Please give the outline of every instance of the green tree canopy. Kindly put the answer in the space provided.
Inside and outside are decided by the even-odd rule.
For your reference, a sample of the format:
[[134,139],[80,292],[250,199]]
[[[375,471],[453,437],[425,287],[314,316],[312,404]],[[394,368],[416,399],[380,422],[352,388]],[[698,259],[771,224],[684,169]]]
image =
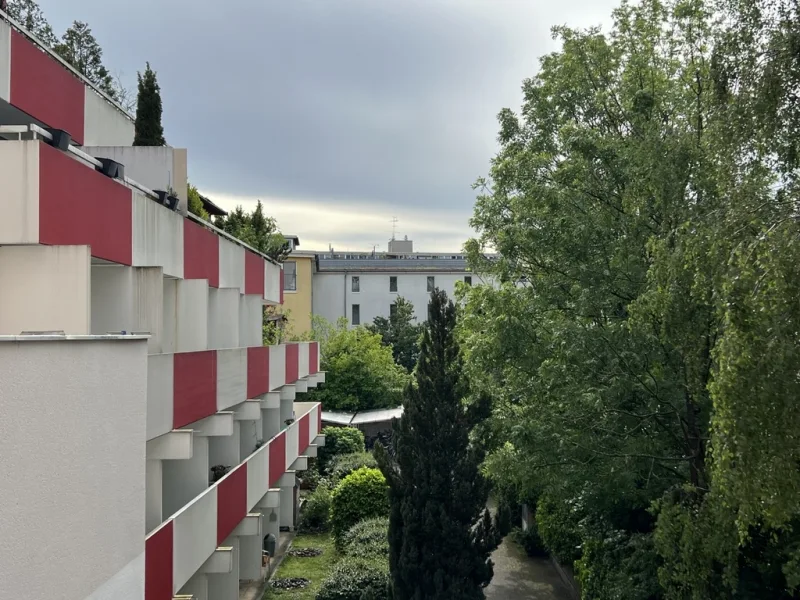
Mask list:
[[399,296],[395,301],[393,310],[388,319],[384,317],[375,317],[372,325],[366,326],[369,330],[380,335],[384,345],[391,346],[395,362],[410,372],[416,365],[419,352],[419,340],[423,325],[415,323],[414,308],[413,304]]
[[166,146],[162,121],[162,100],[156,74],[151,68],[148,62],[144,73],[137,73],[138,87],[137,107],[135,125],[134,146]]
[[[472,384],[494,395],[493,417],[481,430],[491,452],[486,469],[499,483],[512,483],[521,499],[568,505],[569,512],[545,511],[548,540],[580,538],[579,567],[595,597],[649,598],[654,585],[665,598],[788,598],[800,581],[797,529],[799,510],[800,406],[796,403],[800,357],[796,324],[800,318],[800,254],[796,174],[798,105],[797,6],[789,1],[644,0],[615,10],[612,32],[555,28],[561,49],[542,58],[539,72],[523,84],[524,102],[519,115],[506,108],[499,113],[501,150],[492,162],[491,178],[477,182],[480,193],[472,222],[480,234],[467,245],[473,268],[506,283],[499,289],[479,287],[467,290],[466,314],[460,331]],[[644,581],[657,552],[658,582]],[[498,250],[500,258],[489,263],[482,256],[488,246]]]
[[399,405],[407,376],[402,369],[394,362],[391,349],[383,345],[379,335],[368,331],[363,327],[350,328],[345,319],[340,319],[336,324],[322,323],[317,319],[313,325],[321,342],[321,369],[327,372],[325,385],[312,393],[313,400],[322,402],[326,410],[353,411],[392,407]]
[[246,212],[240,204],[234,210],[229,212],[227,218],[217,220],[216,225],[231,235],[243,241],[259,251],[282,263],[289,254],[289,247],[286,239],[280,232],[275,218],[265,216],[263,205],[259,199],[252,213]]
[[9,0],[7,4],[7,11],[10,17],[17,21],[27,30],[33,34],[49,48],[53,48],[58,41],[51,26],[48,22],[39,6],[35,0]]
[[116,101],[116,90],[112,76],[102,62],[102,50],[87,23],[75,20],[72,25],[67,29],[58,43],[54,45],[53,50],[80,73],[97,86],[110,97]]
[[463,403],[469,390],[464,376],[458,343],[455,338],[456,308],[443,292],[437,290],[432,295],[428,320],[424,328],[414,385],[409,385],[405,391],[402,418],[394,421],[391,452],[387,452],[380,444],[376,445],[376,459],[389,484],[390,505],[389,556],[394,600],[458,600],[484,598],[484,588],[492,578],[493,568],[489,556],[500,540],[486,506],[489,488],[479,469],[484,453],[468,440],[474,419]]

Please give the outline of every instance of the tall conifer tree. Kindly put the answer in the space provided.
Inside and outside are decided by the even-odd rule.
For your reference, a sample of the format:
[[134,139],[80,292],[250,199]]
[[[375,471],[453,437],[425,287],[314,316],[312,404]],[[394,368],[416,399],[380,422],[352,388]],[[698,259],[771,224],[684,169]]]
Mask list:
[[166,143],[163,132],[162,119],[162,103],[160,91],[155,72],[151,69],[148,61],[144,74],[138,72],[138,97],[133,146],[164,146]]
[[423,332],[415,385],[409,385],[405,392],[403,418],[393,423],[393,436],[389,452],[377,444],[376,453],[380,467],[389,482],[391,507],[389,532],[391,581],[394,600],[467,600],[484,598],[484,589],[493,577],[493,566],[489,556],[500,541],[487,509],[488,487],[478,468],[484,456],[481,450],[470,443],[469,434],[475,418],[463,401],[467,392],[458,345],[454,335],[456,308],[443,291],[435,290],[431,297],[428,321]]

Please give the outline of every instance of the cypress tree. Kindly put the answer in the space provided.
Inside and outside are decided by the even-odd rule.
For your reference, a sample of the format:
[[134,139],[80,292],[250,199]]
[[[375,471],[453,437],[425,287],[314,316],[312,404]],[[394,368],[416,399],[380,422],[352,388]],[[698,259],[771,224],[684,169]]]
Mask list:
[[138,97],[133,146],[162,146],[166,145],[161,121],[162,117],[162,103],[160,93],[160,88],[157,81],[156,74],[147,62],[144,74],[137,72],[138,82]]
[[388,450],[376,444],[376,458],[390,486],[389,556],[393,598],[397,600],[467,600],[484,598],[484,589],[493,576],[493,566],[489,556],[499,542],[499,536],[486,507],[489,488],[478,468],[484,456],[481,449],[470,443],[469,434],[475,418],[463,401],[468,392],[457,342],[454,336],[456,308],[443,291],[436,290],[432,293],[428,320],[423,331],[419,360],[415,374],[416,384],[410,384],[405,390],[402,419],[394,421],[391,445]]

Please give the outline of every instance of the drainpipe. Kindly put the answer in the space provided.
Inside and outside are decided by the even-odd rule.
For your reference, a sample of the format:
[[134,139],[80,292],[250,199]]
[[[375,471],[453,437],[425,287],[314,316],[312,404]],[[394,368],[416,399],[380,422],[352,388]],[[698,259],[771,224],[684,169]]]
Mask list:
[[346,297],[347,298],[346,292],[347,286],[346,284],[347,280],[347,271],[345,271],[343,275],[344,278],[343,283],[343,314],[345,318],[348,318]]

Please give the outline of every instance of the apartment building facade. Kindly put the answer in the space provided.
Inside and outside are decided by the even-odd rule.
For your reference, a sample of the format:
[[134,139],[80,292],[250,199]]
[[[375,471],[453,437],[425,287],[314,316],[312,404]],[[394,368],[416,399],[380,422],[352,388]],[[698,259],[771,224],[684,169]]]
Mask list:
[[320,404],[302,401],[302,394],[323,381],[316,342],[262,346],[262,306],[283,303],[283,267],[186,211],[186,150],[132,147],[133,123],[129,115],[0,11],[0,299],[0,461],[5,482],[0,488],[0,573],[4,597],[109,600],[232,600],[239,597],[239,583],[264,577],[264,547],[295,523],[297,478],[323,442]]

